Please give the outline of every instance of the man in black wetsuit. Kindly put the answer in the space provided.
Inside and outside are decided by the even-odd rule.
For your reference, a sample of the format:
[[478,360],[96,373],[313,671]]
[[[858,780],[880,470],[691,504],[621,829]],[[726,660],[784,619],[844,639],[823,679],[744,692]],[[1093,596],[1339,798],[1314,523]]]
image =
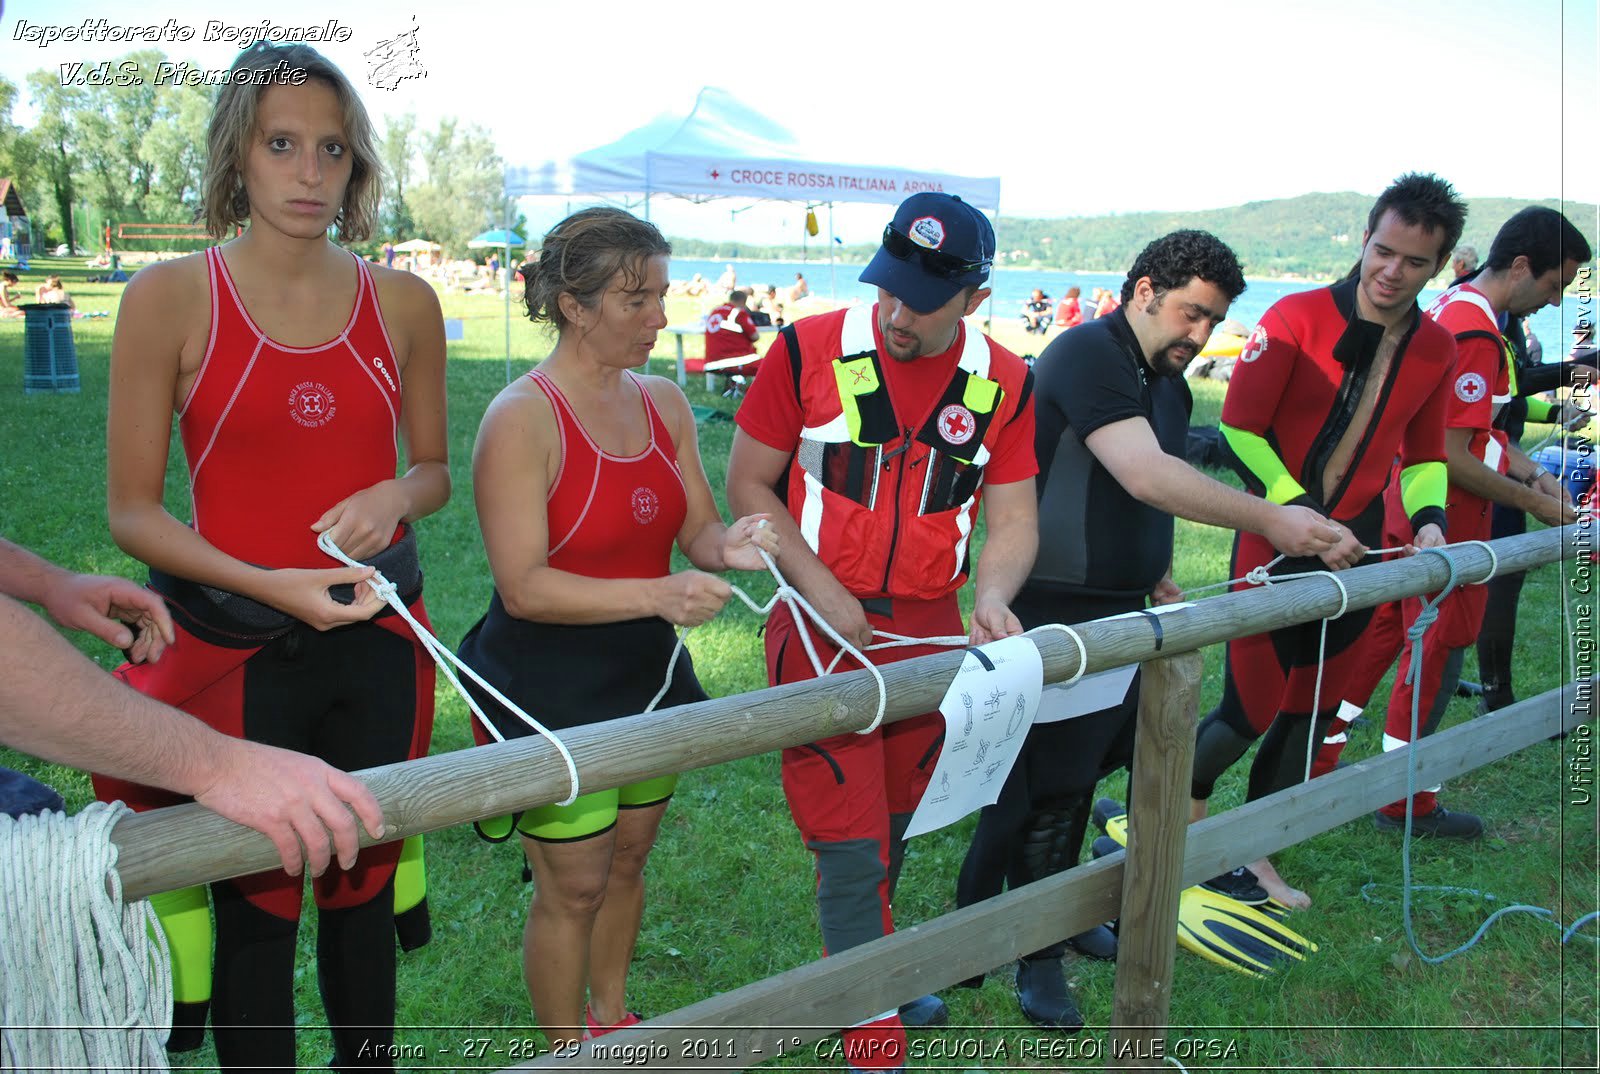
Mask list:
[[[1046,348],[1035,365],[1040,548],[1034,569],[1012,607],[1026,628],[1048,623],[1076,623],[1182,599],[1171,576],[1175,516],[1260,534],[1289,555],[1316,555],[1336,545],[1339,529],[1309,507],[1277,505],[1215,481],[1183,461],[1192,399],[1182,374],[1245,285],[1238,261],[1229,247],[1205,231],[1181,230],[1152,242],[1139,254],[1122,287],[1122,305],[1108,315],[1066,331]],[[1139,684],[1136,676],[1122,704],[1098,713],[1033,727],[997,803],[984,809],[958,881],[958,905],[965,906],[1077,864],[1096,781],[1130,762]],[[1073,1030],[1083,1024],[1061,972],[1063,945],[1057,944],[1018,960],[1017,985],[1023,1014],[1039,1025]],[[1103,928],[1071,938],[1075,948],[1102,957],[1114,957],[1115,941]]]

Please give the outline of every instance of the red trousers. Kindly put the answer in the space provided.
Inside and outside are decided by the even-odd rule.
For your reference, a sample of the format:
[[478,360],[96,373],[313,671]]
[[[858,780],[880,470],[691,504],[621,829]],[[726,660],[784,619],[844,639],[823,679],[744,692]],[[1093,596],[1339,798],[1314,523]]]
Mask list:
[[[824,954],[840,951],[894,932],[890,901],[900,862],[900,837],[931,776],[943,739],[943,718],[936,712],[882,726],[867,735],[851,732],[782,751],[783,788],[794,821],[816,860],[819,910]],[[906,1040],[897,1011],[892,1010],[843,1033],[848,1064],[861,1069],[893,1068],[905,1064]],[[877,628],[908,636],[925,637],[965,634],[955,595],[938,602],[893,601],[886,616],[869,609],[868,620]],[[773,685],[816,678],[787,605],[781,605],[769,619],[765,639],[769,681]],[[905,646],[867,653],[874,664],[886,664],[945,650],[927,646]],[[809,620],[806,625],[825,668],[837,650]],[[846,656],[835,671],[858,670],[857,662]]]

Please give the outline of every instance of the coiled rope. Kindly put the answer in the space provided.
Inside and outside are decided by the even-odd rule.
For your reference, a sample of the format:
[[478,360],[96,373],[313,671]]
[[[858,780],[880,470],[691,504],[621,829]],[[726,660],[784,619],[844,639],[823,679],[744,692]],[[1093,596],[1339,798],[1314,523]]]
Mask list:
[[148,900],[124,904],[111,830],[128,809],[123,803],[93,803],[71,818],[59,812],[0,818],[0,933],[5,937],[0,946],[0,1067],[9,1070],[76,1069],[169,1070],[164,1044],[169,1034],[173,998],[170,961],[165,935]]

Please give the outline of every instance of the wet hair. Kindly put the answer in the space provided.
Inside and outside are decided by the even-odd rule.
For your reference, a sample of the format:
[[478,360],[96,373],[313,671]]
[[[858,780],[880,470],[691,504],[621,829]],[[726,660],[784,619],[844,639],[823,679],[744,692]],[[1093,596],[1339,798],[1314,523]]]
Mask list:
[[340,103],[345,147],[352,160],[351,174],[336,221],[342,239],[361,242],[370,236],[376,224],[381,196],[382,165],[376,149],[372,121],[354,88],[341,71],[313,48],[300,43],[274,44],[260,42],[241,52],[230,69],[231,77],[218,94],[207,132],[207,158],[202,179],[202,215],[207,232],[221,240],[231,228],[248,220],[251,210],[242,178],[244,162],[256,134],[260,99],[275,85],[300,85],[313,78],[332,88]]
[[1216,286],[1227,295],[1230,303],[1247,288],[1240,264],[1234,252],[1222,241],[1205,231],[1186,229],[1172,232],[1151,242],[1140,252],[1121,287],[1121,301],[1125,306],[1131,303],[1135,286],[1139,279],[1149,277],[1158,297],[1170,290],[1181,288],[1197,277]]
[[618,208],[598,207],[580,211],[561,221],[545,235],[537,263],[523,267],[527,284],[524,295],[530,321],[550,323],[560,332],[569,324],[558,303],[561,295],[569,292],[582,307],[594,310],[619,273],[626,289],[636,289],[645,282],[645,262],[653,256],[670,256],[671,246],[654,225]]
[[1375,233],[1385,214],[1392,210],[1405,225],[1421,228],[1430,233],[1441,232],[1444,239],[1438,254],[1441,266],[1454,249],[1462,234],[1467,214],[1466,203],[1448,182],[1431,173],[1407,173],[1395,180],[1379,197],[1370,210],[1366,228],[1368,235]]
[[1499,272],[1508,269],[1518,256],[1527,256],[1531,273],[1536,277],[1561,266],[1568,260],[1585,263],[1593,256],[1590,244],[1571,222],[1562,214],[1554,209],[1540,206],[1529,206],[1514,214],[1498,231],[1491,245],[1486,264],[1489,270]]

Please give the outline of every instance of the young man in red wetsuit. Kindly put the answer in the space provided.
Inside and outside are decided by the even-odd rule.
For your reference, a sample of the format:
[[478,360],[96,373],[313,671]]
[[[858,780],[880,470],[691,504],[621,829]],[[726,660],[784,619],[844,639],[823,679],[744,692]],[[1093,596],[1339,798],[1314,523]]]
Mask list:
[[[1230,460],[1251,491],[1275,502],[1312,506],[1345,529],[1341,542],[1318,557],[1286,560],[1273,570],[1282,573],[1356,566],[1381,536],[1384,491],[1395,456],[1401,456],[1401,485],[1419,549],[1444,543],[1445,462],[1443,394],[1436,390],[1455,366],[1455,346],[1450,334],[1423,315],[1415,302],[1426,282],[1443,267],[1463,228],[1466,209],[1449,184],[1431,175],[1410,174],[1399,178],[1374,204],[1363,237],[1361,259],[1349,278],[1333,286],[1286,296],[1267,311],[1239,356],[1219,424]],[[1319,622],[1233,640],[1228,646],[1223,699],[1198,728],[1193,790],[1194,814],[1202,817],[1215,783],[1258,737],[1266,734],[1251,769],[1248,796],[1252,801],[1302,780],[1307,734],[1320,733],[1332,719],[1362,656],[1358,642],[1372,615],[1359,609],[1327,624],[1326,658],[1315,713],[1311,710],[1319,674]],[[1230,574],[1237,578],[1275,558],[1276,551],[1256,534],[1237,535]],[[1309,897],[1285,884],[1265,858],[1250,866],[1268,892],[1289,906],[1308,906]]]
[[[1449,477],[1448,530],[1453,543],[1490,539],[1494,503],[1529,512],[1549,526],[1573,522],[1577,517],[1563,484],[1521,451],[1498,425],[1515,392],[1515,364],[1510,341],[1501,334],[1500,318],[1520,319],[1546,305],[1559,306],[1563,292],[1592,253],[1588,242],[1564,216],[1550,208],[1530,207],[1514,215],[1497,233],[1484,269],[1438,296],[1427,314],[1453,335],[1459,357],[1447,397],[1446,444]],[[1465,649],[1474,643],[1482,626],[1488,585],[1461,585],[1446,596],[1423,646],[1422,682],[1418,704],[1420,735],[1435,731],[1459,680]],[[1364,680],[1346,698],[1361,706],[1399,654],[1401,664],[1388,702],[1384,751],[1402,748],[1411,742],[1412,689],[1404,682],[1413,647],[1405,635],[1421,609],[1420,597],[1378,608],[1363,658]],[[1476,838],[1482,834],[1483,822],[1475,815],[1444,809],[1434,788],[1417,792],[1413,800],[1413,832],[1456,838]],[[1411,529],[1394,483],[1386,492],[1385,544],[1401,544],[1411,539]],[[1406,803],[1403,799],[1380,809],[1373,818],[1380,829],[1403,829]],[[1342,741],[1319,754],[1317,772],[1334,766]],[[1330,737],[1340,739],[1345,725],[1337,721]]]
[[[994,230],[981,212],[949,194],[917,194],[901,204],[862,280],[879,288],[877,304],[806,318],[779,333],[740,412],[728,470],[728,499],[735,513],[769,512],[783,542],[782,568],[790,581],[840,634],[860,649],[871,643],[874,627],[921,637],[964,633],[956,594],[967,577],[968,537],[984,502],[988,537],[979,566],[970,638],[975,645],[1022,632],[1009,604],[1032,564],[1037,544],[1032,377],[1021,360],[962,322],[990,295],[985,283],[994,257]],[[902,858],[902,836],[931,774],[941,741],[942,719],[935,712],[860,735],[851,733],[783,751],[783,783],[792,815],[816,861],[819,913],[826,952],[842,951],[893,931],[889,904]],[[906,1061],[901,1014],[893,1010],[846,1032],[846,1055],[856,1069],[894,1069]],[[774,612],[765,635],[769,681],[776,684],[815,676],[788,611]],[[942,1002],[928,995],[902,1008],[915,1025],[947,1019]],[[881,650],[879,664],[926,654],[928,646]],[[825,664],[834,654],[823,638],[816,638]]]

